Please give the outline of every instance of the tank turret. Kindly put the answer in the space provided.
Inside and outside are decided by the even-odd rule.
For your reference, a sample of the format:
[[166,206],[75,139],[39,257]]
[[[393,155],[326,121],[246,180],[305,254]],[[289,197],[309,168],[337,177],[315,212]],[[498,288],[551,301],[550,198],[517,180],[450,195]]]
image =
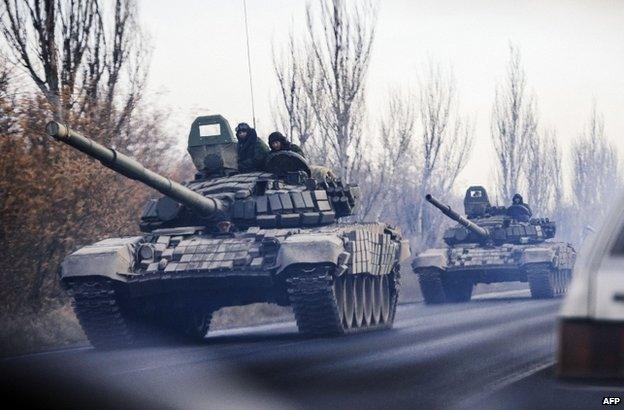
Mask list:
[[428,194],[425,199],[451,219],[455,221],[460,225],[447,229],[444,234],[444,241],[450,245],[465,243],[493,243],[497,244],[508,243],[522,244],[542,242],[555,236],[556,228],[555,223],[546,218],[535,218],[528,220],[520,220],[516,219],[510,209],[503,206],[492,206],[489,201],[487,193],[482,186],[473,186],[467,189],[464,201],[465,217],[455,211]]
[[490,237],[490,233],[487,229],[482,227],[462,216],[453,210],[452,210],[450,206],[442,204],[442,203],[429,194],[427,194],[425,198],[426,200],[440,210],[444,214],[450,218],[454,220],[481,238],[486,239]]
[[334,223],[337,218],[353,214],[359,196],[357,186],[343,183],[322,167],[310,166],[303,156],[287,151],[279,151],[269,155],[262,171],[239,173],[237,167],[237,146],[228,122],[220,115],[197,117],[191,127],[188,142],[188,151],[198,171],[193,180],[182,183],[175,182],[146,168],[135,160],[112,148],[104,146],[57,122],[48,122],[47,133],[56,139],[98,160],[107,167],[125,176],[141,182],[163,194],[161,198],[148,200],[141,217],[140,227],[143,232],[150,232],[155,229],[188,226],[203,226],[212,231],[221,230],[218,222],[229,222],[228,230],[243,230],[255,225],[261,228],[285,228],[318,226]]

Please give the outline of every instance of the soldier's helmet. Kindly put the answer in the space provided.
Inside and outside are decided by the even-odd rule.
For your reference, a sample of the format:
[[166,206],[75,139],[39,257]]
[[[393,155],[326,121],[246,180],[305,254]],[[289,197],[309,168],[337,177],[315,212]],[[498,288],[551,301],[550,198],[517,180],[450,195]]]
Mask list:
[[236,133],[241,132],[248,132],[251,128],[247,123],[243,122],[241,123],[240,123],[236,126],[235,131]]

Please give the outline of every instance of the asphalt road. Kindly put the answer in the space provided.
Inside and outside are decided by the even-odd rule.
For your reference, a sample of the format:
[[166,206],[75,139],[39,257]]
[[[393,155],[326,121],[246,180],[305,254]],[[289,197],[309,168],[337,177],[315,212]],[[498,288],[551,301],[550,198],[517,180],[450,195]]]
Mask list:
[[[203,345],[158,347],[102,352],[84,347],[0,360],[0,381],[6,391],[3,397],[13,396],[21,404],[43,404],[49,407],[73,404],[83,407],[218,408],[427,408],[540,408],[569,408],[570,403],[581,408],[593,407],[596,398],[610,392],[594,388],[593,395],[583,395],[581,402],[572,398],[581,388],[563,385],[551,375],[555,344],[555,317],[560,302],[556,300],[531,300],[527,291],[512,291],[475,297],[470,303],[436,306],[418,304],[400,305],[393,330],[336,338],[308,339],[297,335],[294,322],[212,332]],[[559,402],[556,393],[573,399]]]

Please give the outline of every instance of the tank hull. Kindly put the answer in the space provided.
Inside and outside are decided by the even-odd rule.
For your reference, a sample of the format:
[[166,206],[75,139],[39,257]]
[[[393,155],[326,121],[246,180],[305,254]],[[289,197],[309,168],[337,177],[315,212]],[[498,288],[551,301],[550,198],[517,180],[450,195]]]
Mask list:
[[[418,276],[426,303],[460,302],[469,300],[473,286],[479,283],[528,282],[533,298],[545,298],[558,296],[565,293],[575,259],[575,251],[569,244],[558,242],[545,242],[537,244],[504,244],[497,246],[485,246],[478,244],[463,244],[446,248],[427,249],[412,260],[412,269]],[[458,288],[461,297],[447,296],[456,293],[454,288]]]
[[[75,308],[84,330],[94,345],[101,347],[115,347],[139,342],[144,339],[136,328],[151,327],[150,339],[156,334],[185,335],[201,339],[205,335],[211,314],[222,307],[264,302],[293,306],[300,331],[312,334],[341,334],[392,326],[399,288],[398,264],[409,255],[409,250],[398,234],[383,224],[335,224],[330,226],[313,228],[270,229],[250,228],[245,231],[223,235],[206,234],[201,226],[156,230],[145,236],[108,239],[80,249],[66,258],[62,265],[61,280],[73,291]],[[123,322],[123,329],[119,330],[119,322]],[[110,334],[122,335],[111,338]]]

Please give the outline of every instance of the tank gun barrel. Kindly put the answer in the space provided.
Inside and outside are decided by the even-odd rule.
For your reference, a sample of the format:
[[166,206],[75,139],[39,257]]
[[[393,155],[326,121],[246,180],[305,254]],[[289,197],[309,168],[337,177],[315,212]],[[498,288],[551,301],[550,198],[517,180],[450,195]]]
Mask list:
[[489,230],[478,225],[452,210],[450,206],[444,204],[439,201],[431,195],[427,194],[425,198],[427,201],[437,208],[444,214],[457,222],[477,235],[481,237],[486,238],[490,236]]
[[225,204],[217,199],[206,197],[182,185],[146,168],[141,164],[133,159],[111,148],[102,145],[82,135],[63,124],[51,120],[46,126],[46,132],[57,140],[62,142],[98,160],[105,166],[127,177],[141,182],[180,203],[181,203],[207,217],[225,209]]

